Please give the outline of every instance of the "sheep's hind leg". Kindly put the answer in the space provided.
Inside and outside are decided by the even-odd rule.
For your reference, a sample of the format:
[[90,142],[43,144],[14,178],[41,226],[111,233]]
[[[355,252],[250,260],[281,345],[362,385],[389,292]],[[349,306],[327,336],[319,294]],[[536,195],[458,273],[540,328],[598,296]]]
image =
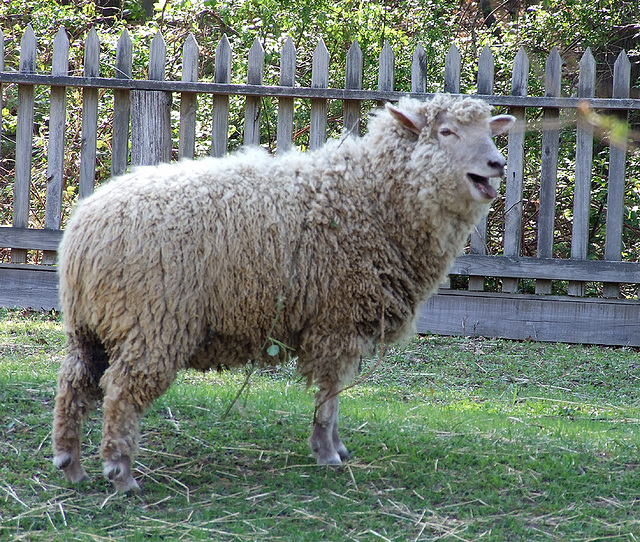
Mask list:
[[351,456],[340,439],[338,433],[338,410],[339,398],[338,393],[341,388],[341,384],[337,383],[326,389],[321,389],[316,396],[316,409],[312,434],[309,440],[310,447],[314,454],[319,465],[339,465]]
[[87,478],[80,459],[82,424],[85,417],[102,395],[99,385],[100,378],[107,367],[108,361],[107,355],[99,341],[85,337],[68,336],[68,353],[61,366],[58,377],[58,389],[54,413],[53,435],[54,465],[63,472],[67,480],[76,484]]
[[[140,487],[132,473],[132,466],[138,452],[139,428],[142,415],[152,402],[167,390],[175,378],[175,372],[170,371],[162,360],[148,353],[143,361],[135,362],[120,360],[112,365],[103,378],[102,383],[105,392],[104,403],[103,435],[102,440],[101,453],[104,464],[104,476],[112,482],[117,492],[139,491]],[[151,367],[166,370],[165,374],[155,374],[150,371]],[[131,370],[143,363],[148,372]]]

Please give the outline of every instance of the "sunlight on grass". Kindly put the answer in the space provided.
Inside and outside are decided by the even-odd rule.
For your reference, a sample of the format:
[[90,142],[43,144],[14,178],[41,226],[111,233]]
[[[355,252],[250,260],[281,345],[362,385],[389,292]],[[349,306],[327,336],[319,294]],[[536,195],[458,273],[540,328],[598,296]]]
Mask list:
[[[140,455],[134,473],[146,489],[144,495],[112,495],[110,485],[102,479],[99,452],[101,429],[99,409],[86,422],[83,455],[91,480],[76,487],[68,485],[51,465],[51,421],[57,369],[64,355],[62,324],[58,316],[4,311],[0,313],[0,469],[0,540],[353,540],[364,541],[395,540],[634,540],[640,538],[636,508],[639,498],[640,391],[636,377],[639,358],[634,350],[475,339],[420,337],[401,348],[389,348],[382,365],[362,383],[345,391],[341,400],[341,433],[354,458],[340,468],[316,467],[306,444],[313,418],[313,392],[299,381],[293,365],[256,372],[224,422],[222,417],[245,380],[245,373],[183,373],[143,418]],[[376,360],[364,360],[362,369],[365,374]]]

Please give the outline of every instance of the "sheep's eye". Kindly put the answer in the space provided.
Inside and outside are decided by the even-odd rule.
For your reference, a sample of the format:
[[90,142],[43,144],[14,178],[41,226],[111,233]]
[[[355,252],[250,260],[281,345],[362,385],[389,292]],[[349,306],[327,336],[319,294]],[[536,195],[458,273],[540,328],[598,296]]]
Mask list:
[[445,127],[440,130],[440,134],[444,136],[447,136],[454,135],[454,132],[450,129]]

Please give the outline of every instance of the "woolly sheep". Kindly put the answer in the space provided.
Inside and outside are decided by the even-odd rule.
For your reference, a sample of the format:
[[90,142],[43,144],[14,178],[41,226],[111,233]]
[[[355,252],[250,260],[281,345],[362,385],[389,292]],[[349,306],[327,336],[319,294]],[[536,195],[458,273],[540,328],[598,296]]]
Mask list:
[[87,477],[79,459],[82,421],[97,401],[103,400],[103,433],[101,449],[105,475],[120,492],[139,488],[130,468],[138,450],[139,422],[146,408],[169,388],[179,371],[189,368],[201,370],[235,368],[252,361],[271,366],[282,361],[282,354],[270,357],[264,348],[271,338],[291,348],[300,374],[318,387],[310,446],[319,464],[339,464],[350,456],[338,433],[338,392],[357,372],[360,356],[371,352],[380,340],[383,322],[385,341],[394,342],[410,334],[418,305],[434,292],[474,227],[497,195],[495,178],[504,175],[505,160],[490,137],[506,130],[515,119],[508,115],[490,117],[490,106],[478,99],[437,96],[428,103],[406,98],[372,116],[367,135],[336,140],[311,153],[291,152],[274,158],[254,147],[228,157],[140,168],[106,184],[79,204],[68,224],[59,251],[60,291],[68,349],[59,373],[53,432],[54,464],[74,483]]

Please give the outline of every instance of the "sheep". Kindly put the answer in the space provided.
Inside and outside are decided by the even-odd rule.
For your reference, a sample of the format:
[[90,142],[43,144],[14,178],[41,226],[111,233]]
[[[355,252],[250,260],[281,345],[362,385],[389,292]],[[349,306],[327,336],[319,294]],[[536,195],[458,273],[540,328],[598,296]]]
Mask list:
[[[491,116],[491,106],[478,99],[437,95],[429,102],[406,98],[372,115],[367,134],[361,138],[346,135],[309,154],[292,151],[275,158],[254,147],[229,156],[143,167],[110,181],[76,206],[59,247],[60,294],[68,351],[59,371],[53,430],[54,463],[73,484],[87,478],[79,457],[82,421],[97,401],[103,401],[103,432],[101,450],[105,475],[119,492],[140,489],[131,469],[138,450],[140,419],[146,409],[169,388],[180,370],[191,368],[203,371],[237,368],[250,361],[268,366],[282,362],[286,350],[297,358],[297,369],[308,385],[317,385],[315,414],[309,445],[319,465],[339,465],[351,456],[338,434],[338,393],[356,374],[361,356],[372,352],[384,332],[385,342],[396,342],[411,334],[418,306],[433,293],[464,246],[470,232],[494,200],[506,162],[490,137],[508,129],[515,119],[510,115]],[[286,344],[277,354],[271,344]]]

